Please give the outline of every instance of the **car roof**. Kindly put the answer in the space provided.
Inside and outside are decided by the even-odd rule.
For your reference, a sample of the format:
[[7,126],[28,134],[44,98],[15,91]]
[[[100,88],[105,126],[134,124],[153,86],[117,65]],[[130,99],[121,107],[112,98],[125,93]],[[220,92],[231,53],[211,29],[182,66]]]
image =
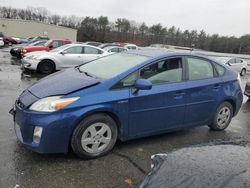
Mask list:
[[[190,51],[186,52],[182,52],[174,51],[163,49],[154,49],[148,48],[150,49],[146,49],[132,50],[124,52],[125,53],[133,54],[138,55],[146,56],[150,58],[154,58],[162,56],[173,55],[190,55],[191,53]],[[192,55],[203,57],[203,56],[193,53]]]

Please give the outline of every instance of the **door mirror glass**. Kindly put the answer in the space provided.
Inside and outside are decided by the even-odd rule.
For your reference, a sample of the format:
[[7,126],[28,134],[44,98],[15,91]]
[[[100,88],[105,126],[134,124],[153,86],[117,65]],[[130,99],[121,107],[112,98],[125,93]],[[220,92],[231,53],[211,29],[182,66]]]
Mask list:
[[144,79],[140,79],[138,80],[137,80],[134,86],[137,90],[150,90],[152,87],[152,83],[148,80]]

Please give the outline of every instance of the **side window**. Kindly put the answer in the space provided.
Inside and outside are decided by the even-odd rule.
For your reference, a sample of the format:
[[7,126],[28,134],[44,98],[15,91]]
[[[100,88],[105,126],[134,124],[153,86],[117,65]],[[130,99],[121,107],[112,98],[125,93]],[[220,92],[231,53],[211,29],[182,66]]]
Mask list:
[[126,50],[127,49],[121,48],[119,48],[119,52],[122,52]]
[[183,70],[182,63],[182,58],[173,58],[165,60],[164,60],[148,66],[140,70],[140,78],[146,79],[150,81],[154,84],[159,83],[174,82],[178,82],[182,81],[182,74]]
[[219,76],[223,76],[225,71],[225,68],[222,66],[215,63],[214,64]]
[[236,62],[235,59],[230,59],[228,62],[228,63],[233,64],[237,63]]
[[80,46],[73,46],[75,47],[71,47],[63,51],[67,54],[81,54],[82,52],[82,47]]
[[118,48],[113,48],[109,50],[111,51],[109,52],[118,52]]
[[122,80],[114,86],[112,87],[115,89],[130,87],[134,86],[135,83],[137,79],[138,72],[137,71],[133,73],[128,76]]
[[53,41],[51,45],[54,47],[52,48],[56,48],[62,45],[62,42],[58,41]]
[[188,68],[189,80],[196,80],[212,78],[214,77],[214,72],[212,64],[208,61],[196,58],[189,58],[188,56],[187,60]]
[[236,61],[236,63],[242,63],[243,61],[241,59],[237,58],[235,59]]
[[89,47],[84,47],[84,54],[100,54],[99,50],[95,48]]

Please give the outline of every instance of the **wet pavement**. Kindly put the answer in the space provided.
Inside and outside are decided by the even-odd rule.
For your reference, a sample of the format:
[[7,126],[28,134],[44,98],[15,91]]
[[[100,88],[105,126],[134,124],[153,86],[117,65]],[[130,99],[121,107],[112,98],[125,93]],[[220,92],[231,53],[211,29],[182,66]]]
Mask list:
[[[94,187],[101,188],[115,188],[138,187],[147,174],[150,170],[151,159],[151,155],[189,146],[196,144],[202,144],[219,140],[228,140],[236,138],[245,138],[250,135],[250,102],[244,97],[243,105],[238,115],[232,121],[231,125],[226,131],[220,132],[213,132],[206,126],[166,134],[162,135],[135,140],[123,143],[118,142],[112,152],[108,155],[98,159],[92,160],[82,160],[78,158],[71,152],[66,155],[62,154],[58,155],[41,155],[30,151],[21,146],[17,141],[14,131],[12,117],[8,112],[18,95],[29,85],[34,83],[45,75],[29,72],[23,72],[20,68],[18,60],[10,57],[9,48],[0,49],[0,147],[0,188],[17,187],[23,188],[36,187],[83,187],[90,188]],[[250,73],[242,79],[242,86],[244,87],[246,80],[250,77]]]

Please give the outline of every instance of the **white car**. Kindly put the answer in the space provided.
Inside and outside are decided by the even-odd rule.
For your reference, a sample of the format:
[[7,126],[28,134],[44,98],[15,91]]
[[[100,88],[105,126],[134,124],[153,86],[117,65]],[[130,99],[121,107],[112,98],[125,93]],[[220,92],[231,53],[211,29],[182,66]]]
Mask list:
[[3,47],[4,46],[4,42],[2,37],[0,37],[0,47]]
[[124,46],[124,47],[130,50],[137,50],[139,48],[134,44],[127,44],[125,45]]
[[108,47],[104,47],[103,49],[111,53],[117,53],[129,50],[127,48],[120,46],[106,46]]
[[22,64],[25,69],[28,69],[37,71],[45,74],[49,74],[55,71],[56,70],[60,70],[66,68],[72,67],[89,62],[90,61],[98,58],[104,56],[109,55],[110,53],[104,50],[97,47],[92,46],[83,44],[76,43],[74,44],[70,44],[64,45],[49,52],[42,51],[36,52],[27,53],[25,57],[22,60]]
[[240,73],[241,76],[243,76],[247,73],[248,67],[247,62],[245,60],[235,57],[237,58],[231,57],[212,57],[212,58],[217,60],[222,63],[227,65],[230,66],[231,69],[239,73]]

